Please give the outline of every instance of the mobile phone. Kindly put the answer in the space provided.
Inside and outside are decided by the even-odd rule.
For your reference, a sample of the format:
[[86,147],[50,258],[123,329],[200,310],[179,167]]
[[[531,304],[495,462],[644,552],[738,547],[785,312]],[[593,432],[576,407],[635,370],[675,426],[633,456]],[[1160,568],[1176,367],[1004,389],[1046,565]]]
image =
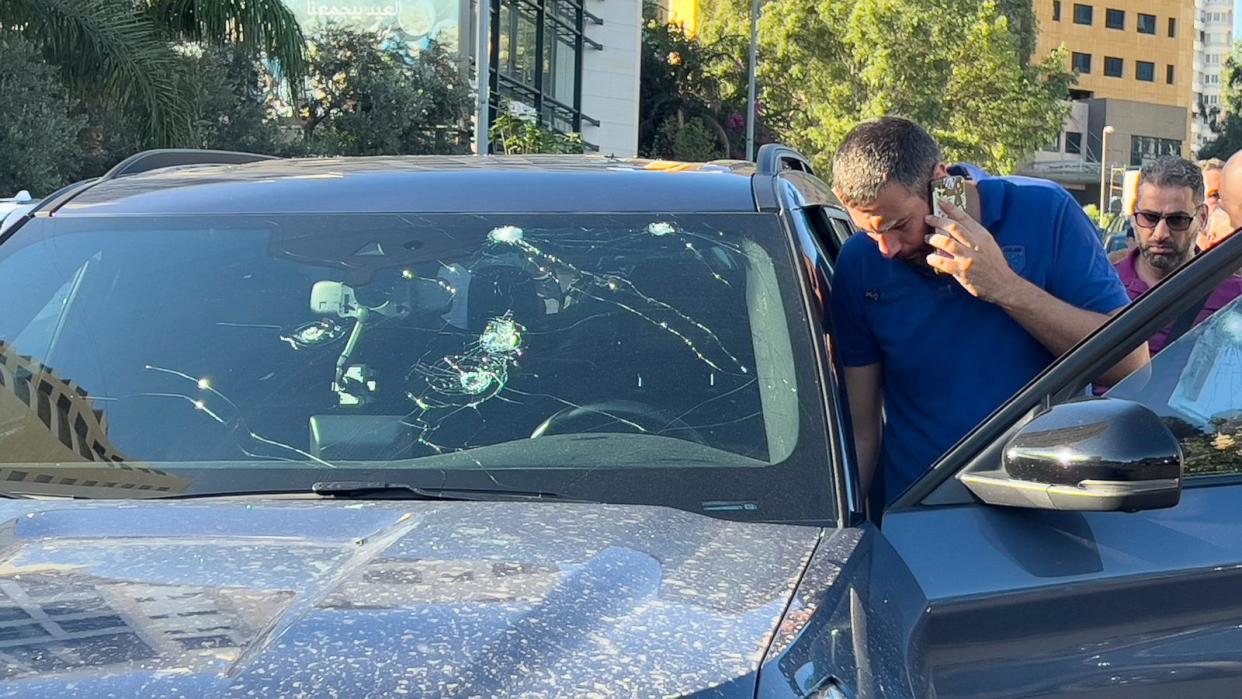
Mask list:
[[[961,210],[966,208],[966,181],[964,177],[950,175],[943,178],[933,180],[929,185],[929,195],[931,207],[935,217],[946,217],[940,204],[942,200],[946,200]],[[944,257],[952,257],[943,251],[936,249],[934,254]],[[941,275],[947,274],[936,268],[936,274]]]
[[932,210],[936,216],[943,217],[944,213],[940,205],[941,200],[947,200],[960,210],[964,210],[966,206],[966,181],[964,177],[950,175],[931,182],[930,193]]

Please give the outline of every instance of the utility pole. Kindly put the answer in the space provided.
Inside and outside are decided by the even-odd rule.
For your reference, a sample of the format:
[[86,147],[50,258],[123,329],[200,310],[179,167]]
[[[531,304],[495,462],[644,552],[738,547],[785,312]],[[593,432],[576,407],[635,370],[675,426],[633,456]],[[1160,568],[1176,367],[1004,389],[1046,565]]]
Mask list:
[[490,154],[490,23],[490,0],[476,0],[477,8],[476,65],[477,95],[475,134],[475,153],[480,156]]
[[1097,224],[1102,228],[1105,220],[1107,196],[1109,192],[1106,189],[1106,185],[1108,169],[1107,158],[1107,149],[1108,137],[1115,132],[1115,128],[1110,125],[1106,125],[1102,131],[1102,139],[1100,159],[1101,174],[1100,189],[1100,199]]
[[752,162],[755,158],[756,77],[757,60],[758,20],[760,5],[760,0],[752,0],[750,20],[750,28],[751,32],[749,54],[748,89],[746,124],[746,158]]

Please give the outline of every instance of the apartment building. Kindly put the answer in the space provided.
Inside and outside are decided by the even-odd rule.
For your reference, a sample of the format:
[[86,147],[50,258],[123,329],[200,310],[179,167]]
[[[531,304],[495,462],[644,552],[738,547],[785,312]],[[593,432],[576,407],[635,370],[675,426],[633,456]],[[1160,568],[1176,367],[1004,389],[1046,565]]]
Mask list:
[[1114,168],[1137,167],[1164,153],[1193,157],[1198,133],[1194,126],[1198,111],[1196,59],[1201,21],[1197,3],[1218,3],[1222,0],[1034,0],[1038,23],[1036,59],[1042,59],[1061,47],[1065,47],[1067,64],[1079,77],[1070,95],[1073,102],[1062,135],[1021,170],[1025,174],[1056,179],[1087,204],[1099,201],[1102,168],[1106,179]]
[[1192,140],[1195,152],[1213,138],[1212,124],[1221,117],[1224,105],[1223,91],[1226,80],[1224,75],[1225,63],[1232,53],[1234,9],[1232,0],[1197,0],[1194,45],[1194,63]]

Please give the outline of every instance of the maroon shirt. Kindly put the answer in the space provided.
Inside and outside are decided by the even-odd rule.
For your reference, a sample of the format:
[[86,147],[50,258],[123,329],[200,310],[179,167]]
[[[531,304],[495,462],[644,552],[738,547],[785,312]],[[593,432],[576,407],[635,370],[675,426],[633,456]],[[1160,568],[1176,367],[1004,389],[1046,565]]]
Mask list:
[[[1238,297],[1242,295],[1242,277],[1232,276],[1216,288],[1195,320],[1196,326]],[[1151,288],[1139,275],[1136,269],[1137,258],[1141,251],[1136,247],[1128,256],[1117,262],[1115,266],[1128,294],[1132,301],[1137,299]],[[1167,336],[1171,328],[1171,324],[1149,339],[1149,348],[1153,356],[1163,349],[1167,341]]]

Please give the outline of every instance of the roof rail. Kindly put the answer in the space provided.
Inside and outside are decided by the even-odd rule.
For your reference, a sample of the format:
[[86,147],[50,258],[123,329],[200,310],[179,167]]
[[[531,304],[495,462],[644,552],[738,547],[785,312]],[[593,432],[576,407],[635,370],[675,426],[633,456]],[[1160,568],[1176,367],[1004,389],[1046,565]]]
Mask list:
[[141,152],[131,156],[120,162],[99,179],[104,181],[142,173],[161,168],[203,164],[240,164],[277,159],[273,156],[240,152],[193,149],[156,149]]
[[765,144],[760,147],[756,157],[757,170],[760,175],[775,175],[786,170],[794,170],[814,174],[810,161],[795,149],[779,144]]

